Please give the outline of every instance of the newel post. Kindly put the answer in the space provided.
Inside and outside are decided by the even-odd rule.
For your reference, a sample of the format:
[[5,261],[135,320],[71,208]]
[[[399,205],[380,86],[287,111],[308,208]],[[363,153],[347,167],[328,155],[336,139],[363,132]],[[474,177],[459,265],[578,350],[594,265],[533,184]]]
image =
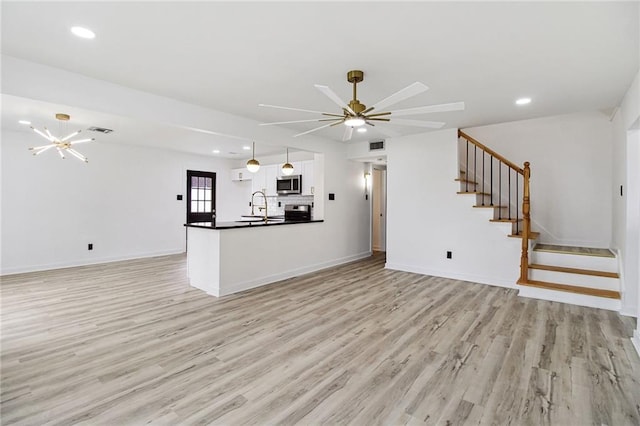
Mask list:
[[528,258],[529,236],[531,231],[530,218],[530,162],[524,162],[523,181],[523,200],[522,209],[523,215],[522,248],[520,271],[520,276],[519,283],[528,283],[528,266],[529,262]]

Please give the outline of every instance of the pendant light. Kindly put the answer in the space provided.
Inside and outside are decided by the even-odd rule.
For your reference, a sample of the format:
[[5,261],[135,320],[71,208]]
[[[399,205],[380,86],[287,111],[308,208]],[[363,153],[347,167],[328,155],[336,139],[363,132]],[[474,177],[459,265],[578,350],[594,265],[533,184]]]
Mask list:
[[253,142],[253,144],[252,159],[251,159],[247,162],[246,166],[249,172],[254,173],[255,173],[259,170],[260,166],[260,165],[259,161],[255,159],[255,142]]
[[289,162],[288,153],[288,147],[286,150],[286,163],[282,165],[281,170],[284,175],[291,175],[294,171],[294,166]]

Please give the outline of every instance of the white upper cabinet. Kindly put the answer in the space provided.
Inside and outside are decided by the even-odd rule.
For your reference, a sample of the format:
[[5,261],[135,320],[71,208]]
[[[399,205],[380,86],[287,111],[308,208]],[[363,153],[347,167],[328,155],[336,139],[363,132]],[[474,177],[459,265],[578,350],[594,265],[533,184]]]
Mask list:
[[[277,196],[277,191],[276,178],[283,176],[281,169],[282,164],[276,164],[272,165],[261,165],[260,169],[255,173],[251,173],[246,168],[232,169],[232,181],[252,180],[252,192],[258,191],[262,191],[268,196]],[[314,160],[305,161],[293,162],[294,170],[293,175],[302,175],[302,195],[314,195]]]
[[264,165],[266,182],[265,186],[266,190],[265,192],[267,196],[277,196],[277,190],[276,181],[278,174],[278,170],[280,169],[280,165],[270,165],[265,167]]
[[314,161],[312,160],[300,162],[300,172],[293,172],[302,175],[302,195],[314,195]]
[[246,169],[246,167],[241,168],[233,169],[231,171],[231,180],[234,181],[241,181],[252,180],[253,178],[253,174]]
[[259,191],[266,192],[266,183],[265,170],[265,166],[261,166],[256,173],[247,172],[252,175],[252,192]]

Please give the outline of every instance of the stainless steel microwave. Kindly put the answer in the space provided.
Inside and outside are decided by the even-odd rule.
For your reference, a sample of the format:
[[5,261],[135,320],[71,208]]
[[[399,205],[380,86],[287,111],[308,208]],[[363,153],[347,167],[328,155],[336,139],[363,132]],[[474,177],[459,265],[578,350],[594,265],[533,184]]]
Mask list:
[[277,177],[276,185],[277,193],[279,195],[301,194],[302,187],[301,186],[301,175],[292,175],[288,176]]

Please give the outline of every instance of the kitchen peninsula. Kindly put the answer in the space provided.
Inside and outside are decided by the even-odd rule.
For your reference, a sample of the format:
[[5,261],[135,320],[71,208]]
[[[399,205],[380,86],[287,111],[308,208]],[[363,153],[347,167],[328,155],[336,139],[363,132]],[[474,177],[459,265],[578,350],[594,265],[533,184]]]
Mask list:
[[314,248],[309,242],[317,241],[323,231],[322,220],[305,220],[307,221],[285,220],[218,222],[204,222],[185,224],[187,228],[187,272],[190,285],[217,297],[235,293],[320,269],[329,265],[314,264]]

